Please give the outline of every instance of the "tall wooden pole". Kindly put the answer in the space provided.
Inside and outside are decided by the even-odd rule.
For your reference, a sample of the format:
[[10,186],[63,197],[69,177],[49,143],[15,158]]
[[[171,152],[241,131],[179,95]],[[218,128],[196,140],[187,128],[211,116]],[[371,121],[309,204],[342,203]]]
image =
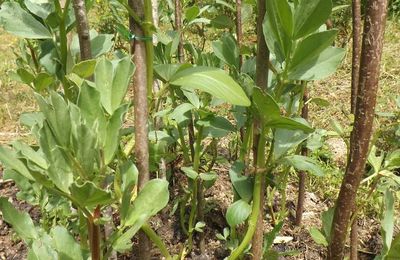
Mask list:
[[354,210],[357,191],[364,171],[369,148],[369,144],[371,137],[379,78],[380,64],[383,46],[383,42],[387,12],[388,0],[368,0],[367,5],[364,26],[363,42],[361,54],[361,60],[357,99],[355,113],[355,120],[353,129],[350,140],[350,152],[346,170],[339,195],[336,205],[332,226],[330,242],[328,249],[328,260],[342,260],[344,257],[344,248],[349,228],[351,215]]
[[[140,24],[137,24],[131,16],[129,22],[131,32],[138,38],[131,42],[131,50],[133,63],[135,64],[136,68],[133,78],[134,102],[134,114],[135,136],[135,142],[134,153],[137,167],[139,172],[138,185],[138,192],[142,189],[147,181],[150,179],[149,172],[149,158],[148,135],[148,81],[147,61],[146,48],[146,42],[140,39],[145,39],[145,34]],[[150,241],[143,231],[139,231],[139,245],[138,249],[139,259],[145,260],[150,259]],[[129,5],[142,20],[144,16],[144,4],[143,0],[129,0]]]
[[85,0],[73,0],[73,6],[76,19],[77,32],[78,34],[80,50],[81,59],[82,61],[92,59],[91,47],[90,36],[89,24],[88,22],[85,4]]
[[360,0],[353,0],[352,5],[352,25],[353,29],[352,36],[352,71],[351,94],[351,114],[355,114],[356,103],[357,99],[357,91],[359,83],[360,63],[361,39],[361,5]]

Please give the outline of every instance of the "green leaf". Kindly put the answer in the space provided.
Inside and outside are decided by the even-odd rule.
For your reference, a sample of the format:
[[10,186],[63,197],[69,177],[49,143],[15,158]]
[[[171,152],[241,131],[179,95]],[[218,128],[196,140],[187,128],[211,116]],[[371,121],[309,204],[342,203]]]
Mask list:
[[113,249],[117,251],[118,252],[124,252],[132,248],[132,238],[137,232],[140,228],[141,227],[133,226],[126,231],[120,236],[115,239],[112,244]]
[[13,226],[13,230],[27,243],[33,240],[38,238],[38,234],[35,227],[33,222],[28,213],[19,211],[15,209],[13,205],[9,202],[8,202],[7,198],[0,197],[0,211],[1,209],[3,219],[8,223]]
[[34,150],[28,145],[22,142],[18,141],[14,141],[12,144],[15,149],[22,155],[26,158],[34,163],[40,167],[44,169],[47,169],[48,167],[47,161],[43,158],[42,154]]
[[383,213],[383,217],[381,225],[382,238],[383,242],[383,247],[382,251],[384,255],[391,247],[392,240],[394,232],[395,221],[394,208],[394,196],[393,192],[386,188],[384,200],[385,208],[385,209]]
[[49,87],[49,86],[55,82],[54,77],[49,74],[44,72],[40,72],[35,78],[33,82],[36,90],[37,91],[39,92],[44,90]]
[[196,230],[197,232],[201,232],[205,231],[203,229],[206,225],[206,223],[201,221],[199,222],[197,222],[194,228],[194,230]]
[[100,93],[96,88],[89,86],[85,80],[81,85],[78,97],[77,104],[80,110],[80,112],[87,125],[92,128],[97,123],[97,130],[99,134],[98,138],[103,144],[106,137],[106,118],[100,102]]
[[107,165],[112,161],[120,143],[120,130],[122,127],[124,116],[128,110],[128,105],[123,105],[118,108],[118,109],[114,111],[114,113],[109,120],[107,124],[106,133],[106,138],[104,146],[104,156],[105,164]]
[[225,15],[218,15],[218,16],[211,20],[211,24],[214,28],[219,29],[232,28],[234,27],[234,23],[231,18]]
[[328,100],[321,98],[315,97],[310,99],[309,98],[308,103],[313,103],[320,107],[327,107],[331,104],[330,103]]
[[254,87],[252,99],[253,97],[253,102],[258,111],[259,115],[262,119],[265,122],[270,120],[271,119],[280,117],[280,109],[277,103],[272,96],[266,93],[263,93],[259,88],[255,88]]
[[369,164],[373,167],[374,173],[378,173],[380,171],[382,164],[382,163],[384,159],[384,154],[382,153],[378,156],[376,156],[376,154],[377,150],[375,145],[374,144],[371,148],[370,153],[369,151],[368,157],[367,159]]
[[79,205],[90,208],[93,208],[99,205],[106,205],[113,201],[113,199],[110,192],[105,190],[98,187],[92,182],[87,181],[81,185],[74,183],[70,186],[71,196],[76,200]]
[[265,123],[266,126],[272,128],[280,128],[294,130],[301,130],[305,133],[312,133],[315,129],[311,128],[307,122],[300,122],[298,118],[288,118],[282,116],[278,118],[274,118],[270,120]]
[[243,200],[239,200],[231,204],[227,210],[226,217],[227,222],[229,226],[233,228],[242,223],[248,218],[252,210],[251,206],[245,201]]
[[44,25],[43,25],[30,14],[23,9],[21,7],[17,2],[6,2],[1,5],[0,16],[0,24],[4,29],[10,33],[23,38],[34,39],[51,39],[52,35],[47,29]]
[[54,91],[50,91],[50,101],[46,101],[41,95],[36,94],[36,98],[39,105],[41,111],[44,115],[54,137],[56,144],[61,147],[65,148],[69,147],[71,139],[71,121],[70,112],[67,104],[63,97]]
[[[96,58],[110,51],[112,47],[113,43],[112,39],[114,38],[114,34],[99,34],[93,37],[94,38],[91,37],[91,50],[93,58]],[[91,31],[91,35],[92,35],[92,29]]]
[[60,147],[55,140],[52,132],[48,124],[49,123],[45,123],[39,132],[40,136],[40,146],[47,159],[49,167],[48,170],[48,175],[51,181],[61,190],[67,193],[69,192],[69,187],[73,181],[73,175],[70,164],[66,159],[67,156],[64,151]]
[[208,189],[212,187],[217,179],[218,175],[214,172],[210,172],[208,173],[200,173],[199,176],[203,181],[203,184],[206,189]]
[[201,105],[199,98],[195,92],[196,91],[190,90],[181,89],[184,95],[188,100],[195,108],[199,109]]
[[393,240],[391,244],[391,246],[389,252],[387,254],[385,259],[389,260],[393,260],[400,259],[400,234],[398,234]]
[[231,124],[229,120],[224,117],[216,116],[210,116],[200,120],[196,121],[197,125],[202,126],[204,127],[203,134],[205,136],[213,137],[214,138],[218,138],[223,137],[232,132],[236,130],[234,126]]
[[267,45],[270,51],[276,56],[277,60],[281,63],[285,60],[288,59],[292,44],[291,38],[293,33],[293,17],[292,13],[291,8],[286,0],[270,0],[266,2],[266,13],[264,18],[263,27],[263,31]]
[[224,6],[228,8],[232,11],[236,11],[234,7],[232,5],[227,2],[223,0],[216,0],[216,3]]
[[313,227],[311,228],[310,228],[309,232],[311,236],[316,243],[324,246],[328,246],[328,243],[325,237],[317,228]]
[[169,117],[173,120],[175,120],[177,124],[181,125],[187,123],[190,118],[190,113],[188,112],[195,108],[192,104],[188,103],[183,103],[176,107],[169,115]]
[[[98,34],[96,30],[92,29],[91,31],[90,29],[91,52],[93,58],[97,58],[106,53],[110,51],[113,45],[113,43],[112,39],[114,38],[114,34]],[[77,35],[74,35],[70,47],[71,51],[71,55],[74,57],[79,57],[80,49],[79,44],[79,40]]]
[[289,70],[291,70],[297,66],[299,66],[310,63],[310,61],[314,61],[320,54],[330,46],[331,46],[338,32],[337,30],[330,30],[328,31],[318,32],[310,35],[300,41],[296,47],[292,58],[287,66],[289,67]]
[[301,130],[306,133],[310,133],[314,131],[306,122],[295,119],[284,117],[280,115],[280,109],[278,105],[272,96],[268,94],[264,93],[258,88],[254,88],[253,93],[253,102],[258,112],[258,114],[265,126],[272,128],[278,128],[296,130]]
[[82,171],[84,171],[84,174],[88,176],[92,176],[94,172],[95,164],[97,164],[98,154],[98,144],[97,140],[96,133],[84,123],[78,122],[74,122],[73,132],[71,137],[72,141],[72,147],[73,155],[79,164]]
[[106,111],[111,115],[113,114],[116,109],[120,106],[126,94],[130,79],[133,74],[135,67],[128,56],[113,63],[105,58],[103,57],[97,64],[95,71],[95,79],[96,87],[100,93],[101,97],[101,102]]
[[182,167],[181,169],[185,174],[188,177],[193,180],[197,179],[198,175],[199,174],[195,171],[194,171],[192,167]]
[[317,56],[312,59],[308,59],[305,61],[301,62],[296,66],[289,69],[288,78],[291,80],[309,80],[307,81],[324,79],[336,71],[337,68],[340,64],[345,54],[345,50],[341,48],[329,47],[322,52]]
[[27,7],[30,12],[43,19],[46,19],[49,15],[51,13],[55,11],[55,9],[54,4],[50,3],[47,1],[43,1],[25,0],[24,2],[26,7]]
[[0,146],[0,161],[6,168],[15,170],[16,171],[22,175],[30,180],[34,180],[34,179],[29,171],[23,163],[18,159],[15,151],[10,149],[10,148],[4,146]]
[[35,76],[30,72],[23,68],[19,68],[18,70],[17,68],[17,73],[19,80],[20,81],[26,84],[29,84],[33,82],[35,78]]
[[164,180],[158,179],[153,179],[146,183],[142,190],[141,190],[131,206],[130,207],[127,216],[125,220],[121,219],[123,226],[132,226],[137,228],[137,230],[152,216],[153,216],[167,205],[169,199],[168,182]]
[[82,61],[74,65],[72,69],[72,73],[74,73],[79,76],[83,78],[86,78],[90,76],[94,73],[96,66],[97,61],[93,59],[92,60],[88,60]]
[[274,241],[276,237],[279,233],[283,226],[283,220],[276,225],[274,227],[271,231],[266,234],[264,238],[263,248],[264,254],[262,255],[266,256],[266,254],[272,247]]
[[209,93],[215,97],[223,100],[233,105],[248,106],[250,105],[250,101],[241,87],[224,71],[219,69],[207,70],[202,71],[195,67],[196,68],[192,68],[184,70],[185,75],[179,77],[176,75],[177,78],[171,84],[181,86],[186,89],[198,89]]
[[23,112],[25,113],[21,113],[19,120],[20,124],[31,129],[36,125],[37,125],[41,126],[43,122],[44,118],[42,113],[40,112]]
[[230,179],[235,190],[238,194],[240,198],[247,202],[250,202],[252,198],[253,190],[253,183],[252,179],[248,176],[246,176],[242,175],[243,170],[244,172],[245,167],[244,163],[237,161],[232,165],[232,166],[229,172]]
[[47,234],[45,236],[40,238],[40,239],[33,241],[32,246],[31,244],[30,250],[28,254],[28,260],[40,260],[44,259],[49,260],[58,260],[57,254],[54,250],[51,245],[51,240]]
[[314,1],[306,0],[300,0],[298,5],[295,10],[294,17],[294,38],[297,39],[302,37],[317,30],[329,17],[331,13],[332,9],[332,0],[312,0]]
[[385,159],[385,164],[384,162],[385,168],[386,168],[390,170],[397,169],[395,168],[400,168],[400,149],[396,149],[398,150],[392,151],[390,154],[389,153]]
[[121,188],[123,192],[133,186],[136,185],[138,178],[139,173],[137,167],[132,163],[133,162],[129,160],[124,163],[120,165],[120,170],[122,183],[121,184]]
[[61,226],[55,226],[51,231],[52,236],[53,240],[54,249],[58,252],[58,259],[61,260],[82,260],[84,259],[79,245],[68,231],[67,229]]
[[189,22],[193,20],[200,14],[200,10],[198,6],[194,5],[190,7],[185,10],[185,16],[186,22]]
[[185,63],[183,64],[159,64],[154,66],[154,71],[158,79],[162,80],[164,82],[170,82],[174,75],[178,72],[185,69],[192,67],[191,64]]
[[215,41],[212,43],[212,47],[215,55],[224,62],[228,65],[235,68],[239,69],[239,49],[235,40],[232,35],[228,34],[224,34],[219,41]]
[[296,169],[302,171],[306,171],[315,176],[320,177],[324,176],[325,174],[322,168],[318,165],[316,161],[315,161],[311,158],[305,156],[297,155],[290,155],[292,156],[287,156],[283,159],[283,163],[287,165],[292,166]]
[[333,207],[332,207],[325,211],[321,214],[322,216],[322,230],[325,237],[328,242],[330,241],[332,226],[334,215],[335,208]]
[[273,148],[273,152],[274,160],[278,159],[285,154],[290,150],[296,147],[305,140],[306,140],[309,135],[300,130],[294,130],[282,129],[278,128],[275,132],[274,137],[275,142]]

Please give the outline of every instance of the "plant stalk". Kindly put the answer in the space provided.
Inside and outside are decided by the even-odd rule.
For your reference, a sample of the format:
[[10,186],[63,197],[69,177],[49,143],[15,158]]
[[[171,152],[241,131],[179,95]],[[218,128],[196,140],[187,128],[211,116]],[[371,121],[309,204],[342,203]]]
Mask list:
[[[299,226],[301,225],[304,208],[304,202],[305,198],[306,186],[307,177],[306,172],[302,171],[301,170],[298,174],[299,179],[298,190],[298,197],[296,211],[296,216],[295,223],[298,227]],[[303,105],[301,113],[302,118],[308,120],[309,111],[307,102],[309,97],[308,98],[308,93],[306,83],[303,83],[303,101],[302,103]],[[304,156],[308,156],[308,151],[306,147],[304,145],[301,150],[301,154]]]
[[[256,76],[255,80],[256,86],[264,90],[266,89],[268,84],[269,60],[269,51],[265,39],[263,31],[263,22],[266,11],[266,0],[257,0],[257,23],[256,27],[257,31],[257,44],[256,67]],[[265,195],[265,173],[261,174],[259,193],[260,191],[258,202],[260,204],[258,207],[258,218],[257,223],[258,227],[255,231],[252,243],[252,252],[254,259],[261,259],[263,254],[263,241],[264,231],[262,223],[263,218]],[[258,160],[254,162],[258,167],[256,168],[261,168],[265,167],[265,137],[264,128],[258,119],[254,124],[254,152],[256,152],[254,156]],[[273,149],[271,149],[269,158],[271,158]],[[260,128],[261,132],[258,132],[258,128]],[[260,142],[257,142],[258,138]],[[259,147],[261,145],[264,147]]]
[[100,218],[100,208],[98,205],[95,210],[93,214],[93,218],[89,217],[87,220],[89,235],[90,248],[91,254],[91,259],[94,260],[100,260],[101,258],[101,239],[100,226],[94,222],[96,219]]
[[161,239],[157,234],[148,224],[144,224],[141,228],[141,229],[148,237],[159,249],[161,253],[165,258],[167,260],[172,260],[172,258],[167,248]]
[[[259,219],[260,213],[262,206],[261,202],[265,192],[262,194],[262,187],[263,181],[265,184],[265,175],[266,171],[258,172],[257,169],[265,169],[265,136],[263,132],[263,134],[259,135],[258,142],[258,146],[256,172],[255,181],[254,179],[253,198],[252,211],[248,221],[248,227],[245,235],[239,246],[233,250],[231,254],[228,258],[230,260],[234,260],[239,258],[243,253],[250,243],[257,228]],[[256,259],[262,259],[260,258],[253,258]],[[260,225],[258,229],[261,229]]]
[[[189,225],[188,230],[189,234],[188,243],[188,251],[191,251],[193,247],[193,239],[194,227],[196,219],[196,214],[198,217],[198,213],[197,211],[199,210],[198,205],[199,201],[203,199],[199,197],[198,190],[202,188],[201,182],[200,181],[198,176],[193,182],[192,200],[191,205],[191,210],[189,218]],[[197,172],[198,172],[200,164],[201,146],[202,135],[203,131],[203,127],[199,126],[196,140],[194,157],[193,166],[193,170]],[[200,208],[201,212],[204,209]]]

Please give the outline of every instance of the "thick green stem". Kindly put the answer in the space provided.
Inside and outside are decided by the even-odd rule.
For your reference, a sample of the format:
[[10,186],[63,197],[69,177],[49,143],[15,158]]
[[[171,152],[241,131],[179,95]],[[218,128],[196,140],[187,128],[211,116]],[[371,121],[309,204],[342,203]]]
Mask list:
[[167,247],[165,245],[161,239],[157,234],[148,224],[144,224],[141,228],[142,230],[148,237],[159,249],[161,253],[165,258],[167,260],[172,260],[172,258],[168,251]]
[[[266,169],[265,168],[266,163],[265,162],[265,134],[262,128],[259,137],[257,156],[257,166],[253,192],[253,197],[252,212],[248,222],[248,228],[244,238],[240,244],[231,254],[228,259],[233,260],[239,258],[243,253],[250,243],[252,239],[256,229],[259,216],[261,208],[261,196],[262,184],[265,178]],[[271,161],[272,156],[269,157],[267,164]],[[263,170],[259,173],[258,170]]]
[[[185,141],[183,129],[179,124],[177,124],[177,128],[183,154],[184,162],[186,164],[188,164],[190,161],[189,149],[188,148]],[[170,88],[170,97],[172,102],[172,106],[177,107],[177,104],[175,95],[174,91]]]
[[189,233],[185,225],[185,210],[186,204],[189,199],[189,194],[188,194],[184,196],[184,197],[180,203],[180,222],[181,228],[184,234],[188,236],[189,234]]
[[54,1],[56,10],[60,17],[61,17],[59,27],[60,55],[60,59],[62,67],[62,83],[66,99],[71,100],[72,98],[72,92],[69,85],[67,80],[65,79],[66,69],[67,67],[68,49],[67,43],[68,41],[67,37],[66,24],[65,22],[68,14],[68,9],[70,4],[70,0],[66,0],[64,8],[64,11],[62,8],[59,1]]
[[[199,199],[198,195],[198,191],[201,186],[200,182],[198,178],[196,178],[193,182],[192,200],[191,205],[191,210],[189,218],[189,225],[188,230],[189,234],[188,243],[188,251],[191,251],[193,247],[193,238],[194,226],[196,217],[196,213],[198,209],[197,204]],[[193,169],[194,171],[198,172],[200,164],[201,147],[201,143],[203,131],[203,127],[201,125],[198,130],[196,142],[195,147],[194,159],[193,164]]]
[[245,132],[244,136],[240,150],[239,161],[244,162],[245,162],[248,153],[251,137],[253,134],[253,122],[252,120],[248,120],[245,127],[243,128]]

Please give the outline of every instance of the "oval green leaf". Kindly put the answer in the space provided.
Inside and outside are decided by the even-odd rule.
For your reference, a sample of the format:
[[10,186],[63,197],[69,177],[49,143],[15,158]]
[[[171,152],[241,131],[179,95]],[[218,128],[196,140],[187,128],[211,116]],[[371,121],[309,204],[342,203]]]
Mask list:
[[25,38],[34,39],[45,39],[52,38],[52,35],[46,27],[37,20],[29,13],[23,9],[21,7],[17,2],[6,2],[1,5],[0,16],[0,25],[8,32],[17,36]]
[[234,227],[244,222],[249,216],[251,212],[251,207],[246,201],[242,200],[238,200],[231,205],[229,207],[226,214],[226,218],[228,223],[230,227]]
[[170,84],[180,86],[186,89],[198,89],[207,92],[215,97],[234,105],[245,106],[250,106],[250,101],[245,93],[241,87],[224,71],[220,69],[211,69],[211,68],[202,70],[196,67],[182,71],[184,72],[180,78],[177,74],[177,78]]

